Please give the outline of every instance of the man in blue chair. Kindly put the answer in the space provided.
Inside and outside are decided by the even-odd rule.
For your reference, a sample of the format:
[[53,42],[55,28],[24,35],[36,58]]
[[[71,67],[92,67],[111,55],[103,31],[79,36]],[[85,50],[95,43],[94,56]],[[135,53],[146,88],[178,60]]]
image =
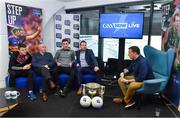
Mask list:
[[24,44],[19,44],[18,47],[18,51],[13,53],[10,58],[9,67],[9,72],[10,76],[9,85],[11,87],[15,87],[15,81],[17,77],[23,76],[28,77],[28,87],[29,93],[28,91],[28,96],[31,100],[35,100],[36,98],[36,97],[32,90],[33,90],[33,86],[34,74],[32,70],[31,69],[31,59],[32,61],[31,55],[27,53],[26,45]]
[[[92,50],[91,49],[87,49],[87,45],[86,41],[81,41],[80,44],[80,51],[79,49],[76,53],[77,59],[78,75],[78,84],[81,85],[82,83],[82,75],[85,74],[89,73],[93,74],[97,74],[97,79],[100,79],[99,70],[98,64],[94,54]],[[81,95],[82,91],[81,87],[80,87],[77,92],[77,95]]]
[[42,98],[45,103],[48,99],[47,93],[48,91],[48,86],[49,84],[52,89],[56,87],[52,79],[51,73],[50,72],[54,65],[54,60],[52,54],[48,52],[46,52],[46,46],[43,44],[39,44],[38,46],[39,52],[34,54],[32,58],[32,64],[34,71],[42,76],[43,92]]
[[54,68],[53,72],[54,78],[56,82],[57,85],[58,83],[58,78],[59,80],[58,75],[61,73],[65,73],[70,74],[70,77],[68,81],[62,90],[61,91],[60,87],[56,88],[58,89],[56,93],[58,95],[62,95],[60,96],[64,97],[66,96],[69,89],[70,89],[70,85],[71,86],[74,79],[74,71],[72,67],[73,64],[75,60],[75,55],[74,51],[70,49],[69,44],[69,39],[66,39],[66,38],[62,40],[62,49],[58,50],[55,55],[54,59],[56,63],[57,66]]
[[[135,93],[135,89],[136,90],[142,87],[144,79],[145,80],[154,79],[154,74],[153,76],[152,68],[147,59],[140,55],[140,50],[137,46],[133,46],[129,48],[128,56],[129,54],[130,59],[132,59],[132,63],[131,64],[128,68],[123,70],[124,71],[120,74],[120,78],[118,79],[118,83],[123,93],[124,97],[123,99],[119,98],[115,98],[112,100],[116,103],[122,103],[122,102],[126,104],[125,108],[128,108],[134,105],[135,103],[136,102],[132,99]],[[125,78],[124,76],[125,74]]]

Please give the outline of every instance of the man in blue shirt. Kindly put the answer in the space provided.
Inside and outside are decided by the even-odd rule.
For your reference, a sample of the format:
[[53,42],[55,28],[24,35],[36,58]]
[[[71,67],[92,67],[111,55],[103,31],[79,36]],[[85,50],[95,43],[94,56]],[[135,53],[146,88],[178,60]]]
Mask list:
[[[114,98],[113,101],[116,103],[125,102],[126,104],[125,108],[128,108],[134,105],[135,103],[132,98],[135,92],[135,90],[139,89],[143,85],[143,81],[146,80],[150,79],[154,79],[154,77],[151,66],[148,61],[147,59],[140,55],[140,50],[137,46],[133,46],[129,48],[128,56],[132,59],[132,61],[131,65],[126,69],[125,68],[121,74],[120,75],[120,79],[119,77],[118,83],[123,93],[124,97],[123,99],[118,98]],[[127,75],[128,73],[128,77]],[[125,74],[125,78],[124,76]],[[128,87],[127,85],[128,83]]]
[[48,52],[46,52],[46,46],[43,44],[39,44],[38,46],[39,52],[34,54],[32,58],[32,65],[35,72],[40,74],[41,75],[43,79],[42,78],[43,90],[43,95],[42,97],[43,101],[47,101],[48,99],[47,94],[48,84],[50,84],[50,86],[52,89],[55,88],[55,85],[52,79],[51,72],[50,74],[50,70],[54,65],[54,60],[52,54]]

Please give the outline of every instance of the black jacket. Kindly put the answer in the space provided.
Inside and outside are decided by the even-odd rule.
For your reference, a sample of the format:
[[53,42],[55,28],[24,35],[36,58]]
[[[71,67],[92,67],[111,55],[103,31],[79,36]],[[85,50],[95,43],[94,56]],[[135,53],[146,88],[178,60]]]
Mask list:
[[[92,50],[90,49],[86,49],[85,52],[85,58],[88,65],[93,68],[96,66],[98,66],[98,64],[94,54]],[[80,64],[80,51],[79,49],[77,52],[76,50],[77,63]],[[82,65],[80,65],[80,66],[81,66]]]

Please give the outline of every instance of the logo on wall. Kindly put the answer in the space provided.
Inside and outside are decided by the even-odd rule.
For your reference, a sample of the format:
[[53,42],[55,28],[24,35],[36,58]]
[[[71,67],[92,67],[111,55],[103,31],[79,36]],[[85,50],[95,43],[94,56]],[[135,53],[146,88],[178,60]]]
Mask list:
[[60,33],[56,33],[56,38],[61,39],[62,38],[62,34]]
[[74,24],[73,27],[74,30],[79,30],[79,24]]
[[65,20],[64,23],[65,25],[70,26],[71,23],[70,20]]
[[55,18],[56,20],[61,21],[61,15],[56,15]]
[[62,30],[60,29],[62,29],[62,25],[60,24],[56,24],[56,29]]
[[7,23],[8,34],[9,48],[9,53],[11,54],[14,52],[18,50],[18,44],[23,43],[27,45],[29,54],[32,54],[37,51],[37,46],[41,41],[42,43],[42,31],[41,33],[42,25],[42,9],[31,7],[24,6],[20,5],[10,4],[12,3],[6,3],[6,7]]
[[73,20],[78,21],[80,20],[80,16],[78,15],[73,15]]

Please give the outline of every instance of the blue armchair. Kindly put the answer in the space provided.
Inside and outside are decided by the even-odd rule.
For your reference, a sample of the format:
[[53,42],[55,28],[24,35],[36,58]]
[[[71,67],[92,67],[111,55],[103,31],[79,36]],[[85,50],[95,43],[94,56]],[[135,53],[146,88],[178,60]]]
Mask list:
[[138,97],[136,101],[138,104],[138,108],[140,108],[141,104],[141,94],[151,94],[158,93],[162,99],[162,97],[161,94],[165,88],[167,84],[170,77],[171,72],[174,60],[174,58],[175,54],[173,49],[169,49],[167,52],[163,52],[156,49],[150,46],[145,46],[144,48],[144,52],[145,56],[149,61],[152,66],[153,73],[155,77],[155,79],[149,80],[145,80],[143,85],[140,89],[136,90],[136,94],[140,94],[136,97]]
[[169,49],[167,52],[163,52],[156,49],[150,46],[145,46],[144,48],[144,52],[145,56],[149,61],[152,66],[153,73],[155,77],[155,79],[149,80],[145,80],[143,86],[135,92],[140,93],[148,93],[146,94],[160,93],[164,90],[167,84],[170,77],[171,72],[173,63],[174,61],[174,56],[175,54],[173,49]]

